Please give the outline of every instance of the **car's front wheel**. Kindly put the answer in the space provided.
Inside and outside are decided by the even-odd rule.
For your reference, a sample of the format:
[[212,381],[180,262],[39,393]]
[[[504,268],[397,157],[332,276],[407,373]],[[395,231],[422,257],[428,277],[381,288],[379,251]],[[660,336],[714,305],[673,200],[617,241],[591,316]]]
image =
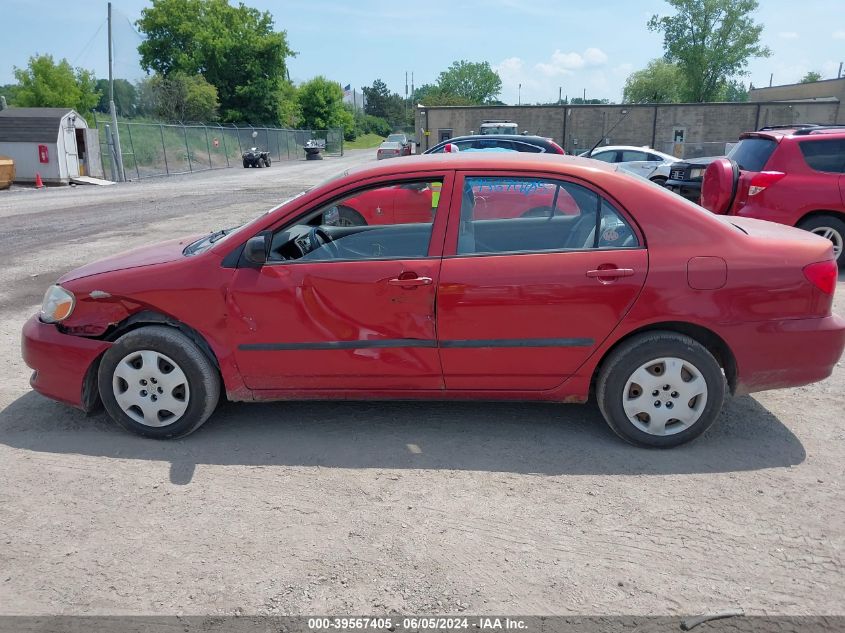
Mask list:
[[271,165],[271,159],[269,155],[265,158],[265,165],[266,167],[270,167]]
[[832,244],[835,258],[840,269],[845,268],[845,221],[832,215],[816,215],[805,220],[797,225],[801,228],[812,233],[828,239]]
[[690,337],[673,332],[655,331],[637,336],[619,346],[605,361],[598,379],[596,393],[599,407],[608,424],[621,437],[634,445],[667,448],[682,444],[697,437],[713,424],[721,409],[725,395],[726,382],[719,363],[705,347]]
[[185,334],[170,326],[148,326],[129,332],[121,337],[105,353],[99,366],[98,381],[100,396],[109,415],[126,429],[144,436],[161,439],[181,437],[191,433],[207,420],[217,405],[220,391],[219,375],[214,365],[205,353]]

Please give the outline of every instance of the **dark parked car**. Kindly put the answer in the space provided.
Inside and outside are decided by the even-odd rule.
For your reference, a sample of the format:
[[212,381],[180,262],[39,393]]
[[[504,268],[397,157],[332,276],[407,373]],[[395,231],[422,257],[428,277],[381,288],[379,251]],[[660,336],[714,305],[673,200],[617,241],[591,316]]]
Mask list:
[[704,172],[709,164],[721,157],[702,157],[683,161],[672,164],[669,174],[669,179],[663,184],[666,188],[697,204],[699,203]]
[[271,160],[269,152],[256,147],[252,147],[242,153],[243,168],[254,167],[269,167],[271,164]]
[[450,138],[425,151],[424,154],[443,153],[446,144],[455,144],[460,151],[481,151],[493,149],[514,151],[518,152],[539,153],[565,154],[564,150],[552,140],[538,136],[503,134],[486,134],[482,135],[472,135]]

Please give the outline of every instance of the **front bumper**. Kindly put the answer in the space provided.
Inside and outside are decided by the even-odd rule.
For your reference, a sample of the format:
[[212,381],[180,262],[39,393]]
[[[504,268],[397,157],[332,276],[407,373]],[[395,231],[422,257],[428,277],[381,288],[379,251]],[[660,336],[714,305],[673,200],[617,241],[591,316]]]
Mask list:
[[800,319],[744,324],[727,328],[723,334],[737,361],[737,394],[743,394],[771,389],[800,386],[823,380],[830,376],[845,349],[845,320],[835,314],[826,318]]
[[85,391],[85,380],[93,363],[112,343],[104,341],[62,334],[55,325],[42,323],[37,316],[32,316],[23,327],[21,345],[23,360],[34,371],[30,381],[32,388],[43,395],[81,409],[88,410],[92,403],[92,393]]
[[699,203],[701,192],[701,182],[687,181],[683,181],[668,179],[663,186],[668,189],[697,204]]

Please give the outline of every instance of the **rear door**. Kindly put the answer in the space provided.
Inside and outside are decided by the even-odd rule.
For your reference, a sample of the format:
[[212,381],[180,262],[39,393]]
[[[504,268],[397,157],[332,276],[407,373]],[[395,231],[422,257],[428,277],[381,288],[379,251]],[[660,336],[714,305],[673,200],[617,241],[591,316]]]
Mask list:
[[[452,390],[542,390],[554,388],[575,372],[617,325],[642,289],[649,262],[641,234],[614,202],[586,182],[528,174],[470,172],[459,175],[455,185],[437,295],[438,338],[446,388]],[[482,210],[498,204],[496,199],[528,209],[547,208],[547,215],[502,213],[492,218]],[[526,198],[512,203],[514,194]],[[562,202],[568,209],[557,209]]]

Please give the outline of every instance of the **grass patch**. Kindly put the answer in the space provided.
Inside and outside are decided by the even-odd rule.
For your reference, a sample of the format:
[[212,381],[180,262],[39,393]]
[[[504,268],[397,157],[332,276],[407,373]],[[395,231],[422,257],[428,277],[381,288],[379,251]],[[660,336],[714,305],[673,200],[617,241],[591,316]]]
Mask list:
[[353,142],[344,141],[344,149],[369,149],[378,147],[384,139],[384,137],[373,133],[369,133],[357,137]]

